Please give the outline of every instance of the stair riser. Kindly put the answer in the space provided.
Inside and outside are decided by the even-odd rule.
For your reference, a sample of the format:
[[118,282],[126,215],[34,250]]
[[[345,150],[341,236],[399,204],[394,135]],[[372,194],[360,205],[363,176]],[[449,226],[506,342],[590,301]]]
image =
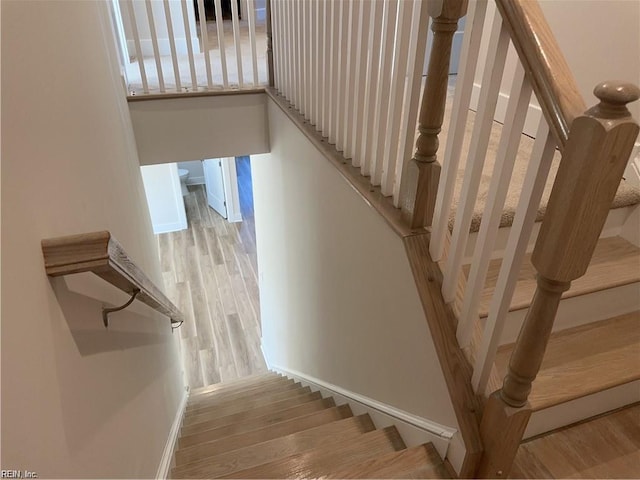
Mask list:
[[[640,283],[635,283],[584,295],[563,299],[560,304],[553,329],[554,332],[591,323],[635,311],[640,310]],[[521,309],[508,314],[501,340],[500,345],[510,344],[516,341],[526,315],[527,309]]]
[[364,415],[334,422],[312,429],[287,436],[218,455],[196,463],[188,464],[173,470],[174,476],[185,478],[210,478],[217,477],[274,461],[280,458],[296,454],[326,445],[327,438],[338,437],[340,442],[356,438],[365,433],[373,431],[375,427],[368,416]]
[[343,406],[329,409],[286,422],[270,426],[264,429],[254,431],[203,444],[176,451],[176,466],[182,465],[199,460],[207,456],[215,455],[269,440],[301,431],[352,416],[350,409]]
[[542,410],[533,413],[529,421],[524,437],[525,439],[599,415],[640,401],[640,379],[626,384]]
[[251,410],[261,405],[304,395],[310,393],[310,389],[300,389],[289,392],[285,392],[258,398],[249,403],[243,403],[236,405],[225,405],[224,407],[191,416],[187,415],[184,421],[184,425],[187,426],[226,416],[244,411]]
[[235,423],[244,421],[264,415],[275,409],[277,410],[286,408],[321,399],[321,395],[317,392],[294,397],[267,405],[248,412],[241,412],[227,416],[217,418],[207,421],[190,425],[183,425],[181,431],[181,435],[189,435]]
[[250,391],[254,391],[257,389],[271,389],[292,384],[295,382],[280,377],[275,379],[270,379],[256,386],[250,386],[242,385],[235,388],[230,388],[191,396],[189,402],[188,408],[193,408],[199,405],[204,404],[216,399],[221,399],[232,398],[239,395],[246,394]]
[[[611,210],[608,216],[600,238],[605,238],[617,236],[623,231],[623,227],[637,206],[620,208]],[[492,258],[502,258],[511,231],[510,227],[499,228]],[[478,235],[478,231],[470,234],[467,244],[467,248],[463,262],[466,265],[471,264]],[[541,223],[537,222],[534,226],[528,245],[527,251],[532,252],[540,229]]]
[[218,439],[228,435],[233,435],[260,428],[265,426],[294,418],[335,406],[335,402],[331,399],[324,399],[289,409],[282,410],[281,412],[242,423],[225,426],[218,429],[214,429],[182,438],[179,441],[179,448],[184,448],[201,443]]
[[213,409],[241,402],[248,401],[259,396],[269,396],[294,390],[300,388],[300,384],[290,383],[291,384],[278,385],[262,390],[254,390],[248,391],[243,394],[238,394],[228,397],[212,399],[211,400],[187,407],[186,413],[189,415],[195,415],[209,411]]

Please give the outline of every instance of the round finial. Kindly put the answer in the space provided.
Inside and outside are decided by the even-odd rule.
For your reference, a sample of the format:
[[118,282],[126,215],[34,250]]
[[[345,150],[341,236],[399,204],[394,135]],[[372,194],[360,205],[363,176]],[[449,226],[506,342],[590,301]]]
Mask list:
[[608,80],[597,85],[593,91],[594,95],[604,103],[617,106],[623,106],[640,98],[640,89],[637,85],[627,82],[615,80]]

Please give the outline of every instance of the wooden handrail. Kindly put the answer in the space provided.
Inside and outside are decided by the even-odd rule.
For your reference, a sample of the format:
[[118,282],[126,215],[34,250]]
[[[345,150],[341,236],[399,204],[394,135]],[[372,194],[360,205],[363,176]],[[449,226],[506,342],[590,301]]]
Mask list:
[[107,231],[99,231],[90,233],[46,239],[41,241],[46,273],[50,276],[62,276],[70,274],[85,272],[92,272],[124,292],[133,295],[139,290],[136,298],[151,307],[170,318],[172,325],[184,322],[184,316],[172,302],[162,293],[136,264],[128,256],[119,242]]
[[628,83],[609,81],[596,86],[594,93],[601,102],[574,120],[531,259],[538,273],[537,288],[512,354],[502,389],[491,395],[485,407],[480,429],[485,449],[477,476],[481,478],[507,477],[532,410],[527,402],[534,380],[540,368],[556,315],[562,293],[570,288],[571,282],[585,274],[604,225],[640,128],[625,105],[640,98],[640,88]]
[[586,111],[586,104],[578,88],[574,77],[564,57],[537,1],[533,0],[496,0],[497,6],[510,33],[511,38],[545,116],[561,150],[563,150],[568,140],[569,131],[574,120]]

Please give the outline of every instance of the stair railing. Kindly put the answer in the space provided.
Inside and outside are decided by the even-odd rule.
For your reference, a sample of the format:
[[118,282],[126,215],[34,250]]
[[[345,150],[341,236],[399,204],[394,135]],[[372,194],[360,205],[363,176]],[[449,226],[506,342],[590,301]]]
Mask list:
[[405,159],[409,159],[413,149],[429,23],[427,3],[420,0],[392,0],[380,1],[360,0],[271,0],[273,40],[275,91],[289,102],[332,145],[369,180],[370,190],[392,198],[396,208],[402,203],[400,191]]
[[110,308],[104,308],[102,317],[105,327],[108,327],[108,314],[124,309],[136,299],[144,303],[159,312],[169,317],[172,330],[179,327],[184,321],[184,315],[162,292],[131,259],[118,241],[107,231],[96,232],[45,239],[41,242],[46,272],[48,276],[54,277],[86,272],[91,272],[131,296],[130,300],[120,307]]
[[[412,227],[430,226],[430,255],[440,264],[443,274],[442,295],[458,315],[457,338],[473,368],[472,384],[476,393],[489,396],[481,427],[484,451],[478,476],[498,477],[507,476],[530,415],[527,397],[542,360],[562,293],[568,289],[571,282],[585,273],[639,130],[625,106],[639,97],[638,87],[620,82],[604,82],[593,91],[601,103],[588,110],[572,74],[536,0],[496,0],[497,8],[492,19],[488,18],[488,0],[476,0],[469,5],[457,82],[452,104],[445,151],[440,155],[438,148],[445,99],[442,72],[430,69],[423,96],[416,154],[402,180],[411,197],[405,204]],[[497,375],[494,362],[513,296],[519,272],[534,230],[542,196],[554,161],[561,162],[533,254],[533,263],[538,271],[538,287],[515,348],[504,384]],[[517,157],[526,161],[527,171],[502,257],[502,263],[483,328],[479,320],[479,308],[491,259],[495,256],[501,226],[505,224],[504,207]],[[519,58],[501,126],[494,122],[510,42],[514,45]],[[488,20],[492,25],[477,104],[472,101],[481,41]],[[486,201],[479,225],[475,206],[483,174],[490,177]],[[535,141],[529,156],[520,147],[524,130],[534,133]],[[530,112],[530,100],[535,94],[543,114],[537,120]],[[493,170],[489,172],[485,162],[493,140],[495,153]],[[458,1],[444,2],[442,11],[462,6]],[[441,33],[442,53],[449,54],[445,33]],[[462,155],[465,139],[468,143],[466,158]],[[448,21],[457,21],[458,9]],[[465,275],[462,264],[471,263]],[[443,157],[441,168],[436,161],[438,157]],[[434,65],[446,63],[432,58]]]
[[[267,51],[269,39],[265,35],[262,19],[258,18],[255,0],[244,0],[230,2],[230,21],[223,21],[224,14],[221,0],[215,0],[206,4],[204,0],[181,0],[177,1],[161,0],[114,0],[110,3],[114,25],[114,36],[118,44],[128,95],[193,93],[197,92],[261,88],[267,83],[271,65]],[[213,15],[217,20],[206,20],[207,15]],[[242,35],[248,36],[248,41],[242,41]]]
[[595,87],[594,94],[600,99],[600,103],[569,124],[570,129],[562,160],[532,257],[532,262],[538,272],[537,288],[510,359],[508,370],[501,389],[491,395],[485,407],[481,427],[481,434],[485,448],[478,473],[479,477],[495,478],[508,475],[531,412],[526,403],[534,380],[540,368],[562,294],[570,288],[571,282],[585,274],[613,201],[639,130],[625,104],[640,99],[640,89],[635,85],[616,82],[605,82]]

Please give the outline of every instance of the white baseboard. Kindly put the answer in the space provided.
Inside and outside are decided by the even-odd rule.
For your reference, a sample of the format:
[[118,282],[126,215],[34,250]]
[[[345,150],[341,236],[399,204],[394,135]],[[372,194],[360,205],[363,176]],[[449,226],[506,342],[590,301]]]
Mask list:
[[167,233],[187,229],[188,227],[186,220],[184,222],[178,221],[180,222],[167,223],[163,224],[153,225],[154,234]]
[[409,413],[378,401],[297,371],[270,364],[270,369],[294,379],[304,386],[309,386],[314,390],[320,391],[323,397],[333,397],[337,405],[348,404],[355,415],[368,413],[377,428],[384,428],[392,425],[397,428],[407,447],[417,446],[425,443],[432,442],[442,458],[445,458],[450,442],[457,430]]
[[186,184],[189,185],[198,185],[205,184],[205,177],[203,176],[190,177],[187,179]]
[[178,407],[174,421],[170,430],[156,475],[156,479],[164,479],[168,478],[172,464],[182,422],[188,399],[188,392],[185,388],[185,391]]

